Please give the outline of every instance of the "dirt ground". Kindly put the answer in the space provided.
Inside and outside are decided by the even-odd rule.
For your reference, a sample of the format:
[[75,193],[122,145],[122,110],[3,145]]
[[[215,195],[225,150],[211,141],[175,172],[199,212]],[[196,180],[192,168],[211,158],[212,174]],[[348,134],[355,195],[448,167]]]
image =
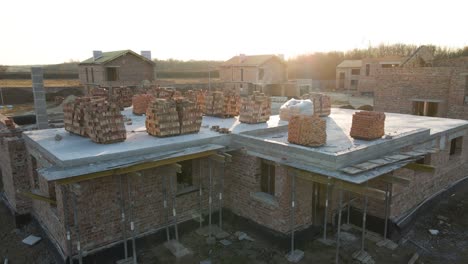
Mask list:
[[43,239],[37,244],[33,246],[29,246],[23,243],[22,240],[32,234],[38,236],[43,237],[43,234],[36,224],[31,223],[21,228],[15,228],[14,220],[9,210],[1,200],[0,205],[0,262],[3,263],[7,258],[9,264],[31,263],[46,264],[61,263],[56,260],[50,248],[49,242]]
[[[446,196],[424,212],[420,213],[412,226],[402,237],[398,242],[398,249],[392,250],[378,246],[371,239],[366,239],[365,249],[372,257],[376,264],[407,263],[414,253],[419,253],[419,260],[415,263],[468,263],[468,182],[467,180]],[[263,233],[253,228],[247,228],[242,224],[225,220],[223,224],[223,229],[231,234],[227,239],[233,243],[227,247],[218,242],[213,245],[209,245],[205,242],[205,238],[193,231],[182,234],[180,238],[181,243],[194,253],[190,256],[177,260],[164,246],[161,242],[147,238],[137,241],[138,262],[143,264],[158,263],[200,263],[200,261],[211,259],[212,263],[289,263],[285,257],[289,250],[288,243],[280,245]],[[30,234],[41,234],[36,224],[30,224],[21,229],[15,229],[13,222],[13,218],[3,203],[0,207],[0,258],[8,257],[11,263],[35,263],[42,264],[57,263],[46,241],[42,241],[36,245],[29,248],[20,241]],[[316,236],[299,243],[298,249],[303,250],[305,254],[304,259],[299,263],[334,263],[336,245],[327,246],[318,241]],[[342,245],[340,253],[340,263],[360,263],[352,259],[352,254],[360,249],[361,242],[360,231],[352,229],[343,233]],[[237,231],[245,231],[254,241],[245,240],[241,241],[233,234]],[[438,235],[429,234],[429,229],[435,229],[439,231]],[[337,239],[333,230],[328,234],[330,239]]]

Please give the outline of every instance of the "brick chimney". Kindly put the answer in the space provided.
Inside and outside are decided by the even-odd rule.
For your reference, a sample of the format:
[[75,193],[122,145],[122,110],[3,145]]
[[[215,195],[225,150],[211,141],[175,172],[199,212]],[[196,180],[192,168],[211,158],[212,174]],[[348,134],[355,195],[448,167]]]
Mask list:
[[94,50],[93,53],[93,59],[95,62],[98,58],[102,57],[102,51],[98,50]]
[[140,52],[141,56],[142,56],[148,59],[149,60],[151,60],[151,51],[142,51]]

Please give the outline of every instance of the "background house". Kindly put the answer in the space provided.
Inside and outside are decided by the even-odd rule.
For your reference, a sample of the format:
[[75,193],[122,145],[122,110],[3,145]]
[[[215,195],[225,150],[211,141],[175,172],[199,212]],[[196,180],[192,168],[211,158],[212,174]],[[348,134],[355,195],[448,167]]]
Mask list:
[[145,56],[140,55],[130,50],[123,50],[119,51],[104,52],[100,51],[93,51],[93,56],[79,64],[79,82],[89,88],[98,86],[105,87],[134,86],[140,85],[143,81],[147,81],[151,82],[155,80],[155,63],[151,60],[151,56],[150,52],[142,52]]
[[241,55],[232,57],[232,58],[222,64],[219,71],[221,81],[225,83],[226,87],[238,89],[246,88],[252,85],[262,87],[267,87],[273,85],[280,85],[286,82],[288,78],[287,75],[287,67],[283,59],[275,55],[259,55],[247,56],[241,53]]
[[362,61],[360,60],[345,60],[339,64],[336,68],[336,86],[337,90],[344,91],[357,90],[357,88],[361,71]]

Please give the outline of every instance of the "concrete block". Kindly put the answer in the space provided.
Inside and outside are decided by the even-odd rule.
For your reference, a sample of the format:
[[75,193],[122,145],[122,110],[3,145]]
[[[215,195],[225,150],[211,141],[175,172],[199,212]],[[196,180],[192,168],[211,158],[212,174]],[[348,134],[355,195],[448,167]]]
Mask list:
[[286,255],[286,257],[288,261],[293,263],[297,263],[302,260],[304,256],[304,252],[300,250],[297,249],[293,251]]
[[176,258],[181,258],[188,255],[192,254],[192,253],[189,249],[184,246],[178,241],[174,240],[172,240],[165,242],[164,245]]

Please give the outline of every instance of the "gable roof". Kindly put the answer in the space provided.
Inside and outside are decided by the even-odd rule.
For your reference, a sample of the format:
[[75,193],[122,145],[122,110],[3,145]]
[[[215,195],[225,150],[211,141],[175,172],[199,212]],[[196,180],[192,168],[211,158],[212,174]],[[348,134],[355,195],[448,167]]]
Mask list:
[[222,67],[231,66],[259,66],[271,59],[274,58],[278,59],[281,63],[285,63],[278,56],[274,55],[251,55],[249,56],[245,56],[244,60],[240,61],[241,56],[235,56],[230,59],[222,64],[221,65]]
[[362,60],[343,60],[338,66],[337,64],[337,68],[360,68],[362,65]]
[[80,63],[80,65],[83,64],[104,64],[116,59],[127,54],[131,54],[143,60],[152,64],[154,64],[154,62],[130,50],[119,50],[121,51],[117,51],[103,52],[101,57],[100,57],[96,60],[92,57],[85,60]]

